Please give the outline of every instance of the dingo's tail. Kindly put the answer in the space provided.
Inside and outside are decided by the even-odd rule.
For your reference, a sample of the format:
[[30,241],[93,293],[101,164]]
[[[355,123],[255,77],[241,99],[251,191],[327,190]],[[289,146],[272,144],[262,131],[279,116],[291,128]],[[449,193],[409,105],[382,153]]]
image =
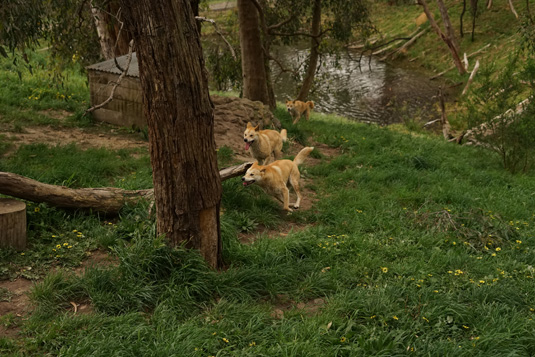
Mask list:
[[282,129],[280,133],[283,143],[284,142],[288,141],[287,140],[287,131],[286,129]]
[[312,109],[314,108],[314,103],[313,101],[309,101],[305,103],[311,108],[309,109]]
[[314,148],[315,147],[305,147],[297,154],[293,161],[296,165],[299,165],[303,163],[306,158]]

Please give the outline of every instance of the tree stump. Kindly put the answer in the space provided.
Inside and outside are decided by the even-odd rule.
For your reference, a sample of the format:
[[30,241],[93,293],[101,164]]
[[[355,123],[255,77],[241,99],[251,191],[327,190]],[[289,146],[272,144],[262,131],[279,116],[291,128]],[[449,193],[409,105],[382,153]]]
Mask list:
[[24,202],[13,199],[4,198],[0,198],[0,248],[6,248],[11,247],[17,250],[24,250],[26,247],[26,205]]

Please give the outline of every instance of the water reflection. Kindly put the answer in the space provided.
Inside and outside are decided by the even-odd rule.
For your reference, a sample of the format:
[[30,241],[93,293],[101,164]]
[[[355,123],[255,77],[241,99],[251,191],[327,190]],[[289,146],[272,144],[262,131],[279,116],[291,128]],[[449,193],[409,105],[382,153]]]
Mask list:
[[[426,121],[438,118],[436,108],[438,87],[441,83],[429,80],[427,76],[414,70],[398,68],[373,58],[365,57],[359,62],[360,53],[341,54],[338,58],[334,56],[325,56],[317,75],[317,86],[308,99],[315,102],[315,111],[329,113],[336,113],[360,121],[388,124],[410,120],[417,120]],[[289,98],[295,98],[298,91],[291,76],[288,72],[281,73],[279,66],[273,64],[274,86],[277,100],[283,101]],[[277,49],[277,57],[288,67],[292,64],[303,60],[307,54],[306,50],[285,47]]]

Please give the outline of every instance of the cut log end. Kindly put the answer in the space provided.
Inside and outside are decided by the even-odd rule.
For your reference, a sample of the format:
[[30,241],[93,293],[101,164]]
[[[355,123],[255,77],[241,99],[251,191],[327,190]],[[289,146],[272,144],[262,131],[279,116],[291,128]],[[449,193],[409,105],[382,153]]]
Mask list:
[[13,248],[17,250],[24,250],[26,247],[27,238],[26,233],[26,205],[24,202],[13,199],[4,198],[0,198],[0,248]]

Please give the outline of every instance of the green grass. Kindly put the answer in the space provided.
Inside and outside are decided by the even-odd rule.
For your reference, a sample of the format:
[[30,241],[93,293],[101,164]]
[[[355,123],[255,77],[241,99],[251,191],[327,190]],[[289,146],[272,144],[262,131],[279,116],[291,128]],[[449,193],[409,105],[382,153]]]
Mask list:
[[[80,356],[84,355],[107,356],[122,351],[124,355],[241,356],[471,355],[533,355],[534,297],[535,202],[531,199],[535,188],[533,174],[512,176],[503,171],[497,157],[482,149],[456,146],[436,139],[420,137],[317,113],[297,128],[289,128],[291,118],[280,108],[276,115],[290,131],[289,136],[338,148],[341,154],[316,165],[303,165],[302,171],[312,182],[308,186],[317,196],[312,209],[285,215],[274,201],[255,186],[244,188],[238,178],[225,181],[221,222],[226,270],[219,272],[210,271],[196,252],[168,248],[156,234],[154,222],[148,217],[144,206],[128,208],[111,224],[103,217],[42,207],[29,215],[30,231],[41,231],[41,236],[30,236],[31,247],[24,256],[4,253],[14,267],[31,264],[39,273],[41,266],[73,266],[83,258],[75,256],[98,246],[107,247],[120,263],[116,266],[98,266],[86,269],[83,275],[74,275],[63,269],[49,274],[30,294],[37,309],[22,326],[22,335],[17,344],[7,338],[0,341],[0,351],[9,354]],[[290,223],[302,225],[283,237],[269,237],[257,231],[260,226],[283,230]],[[70,301],[91,305],[93,313],[73,315]],[[63,258],[43,257],[59,243],[63,252],[75,249]],[[238,232],[256,233],[255,243],[244,245],[238,241]],[[115,158],[131,171],[149,163]],[[118,184],[122,168],[101,175]],[[62,180],[54,177],[56,163],[46,170],[50,181]],[[78,244],[75,248],[63,248],[63,243]],[[99,160],[113,162],[114,154]],[[22,149],[12,158],[25,157]],[[221,159],[228,159],[230,154],[223,151]],[[99,184],[88,178],[83,184]],[[72,230],[83,231],[84,239]]]
[[[0,338],[1,355],[122,356],[397,356],[529,356],[535,354],[534,315],[535,183],[533,170],[524,175],[508,175],[497,156],[481,148],[464,147],[403,129],[354,123],[340,117],[313,113],[310,121],[301,121],[296,128],[282,105],[275,112],[292,141],[309,146],[317,142],[336,149],[339,155],[330,159],[320,145],[311,156],[320,161],[313,165],[307,160],[300,171],[307,179],[306,194],[315,196],[310,210],[297,210],[289,215],[257,186],[242,187],[239,177],[223,182],[221,226],[225,269],[219,272],[211,271],[195,251],[168,248],[156,232],[156,225],[146,203],[125,207],[118,217],[105,217],[94,213],[56,209],[43,204],[28,203],[28,249],[22,252],[0,249],[0,275],[2,279],[26,278],[38,282],[29,294],[34,311],[23,320],[8,314],[0,319],[4,327],[20,327],[20,336]],[[151,167],[146,153],[128,150],[80,149],[77,145],[57,146],[25,145],[0,159],[0,170],[25,175],[43,182],[74,187],[114,186],[130,189],[151,188]],[[82,80],[61,94],[75,94],[73,101],[58,96],[55,87],[49,87],[45,72],[35,77],[24,76],[21,83],[8,62],[2,62],[1,79],[10,79],[0,99],[0,122],[19,132],[27,125],[91,125],[76,118],[88,96]],[[119,264],[90,266],[74,272],[96,248],[107,251]],[[217,153],[220,167],[234,162],[232,150],[223,146]],[[45,113],[48,108],[66,111],[74,116],[64,124]],[[12,147],[8,135],[0,135],[0,155]],[[89,311],[74,314],[71,302],[89,306]],[[390,21],[391,32],[405,31],[401,22]],[[409,12],[400,17],[418,15],[418,7],[399,7]],[[0,288],[0,301],[14,299],[12,294]],[[255,238],[251,244],[239,243],[242,234]],[[282,236],[263,233],[265,228],[283,232]],[[435,61],[436,69],[447,66],[446,61]],[[425,38],[436,42],[430,32]]]
[[[28,52],[28,64],[19,59],[18,63],[13,63],[13,58],[0,58],[0,82],[4,85],[0,86],[0,124],[10,125],[12,131],[19,132],[27,125],[47,125],[58,126],[87,125],[89,118],[82,118],[82,115],[89,105],[89,95],[87,77],[81,73],[78,65],[74,62],[71,69],[67,69],[62,72],[63,79],[57,78],[47,66],[47,50]],[[61,121],[57,117],[64,117]]]

